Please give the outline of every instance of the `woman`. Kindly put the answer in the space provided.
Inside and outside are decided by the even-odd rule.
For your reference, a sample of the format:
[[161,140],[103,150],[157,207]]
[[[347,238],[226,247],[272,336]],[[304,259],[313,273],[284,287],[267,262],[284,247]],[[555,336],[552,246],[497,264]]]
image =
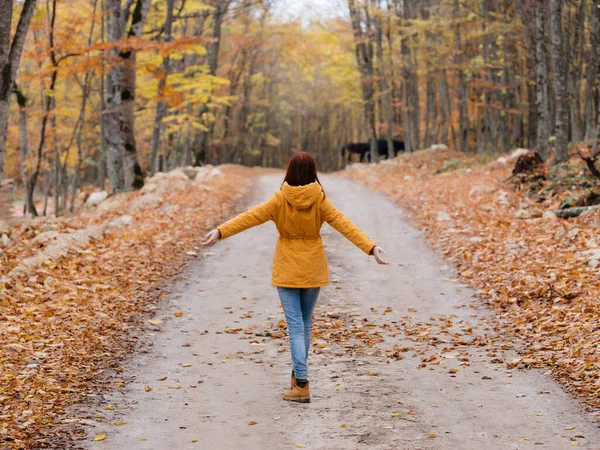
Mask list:
[[271,220],[275,222],[279,235],[273,260],[272,283],[277,288],[288,326],[293,369],[290,389],[283,392],[283,400],[310,403],[307,360],[309,351],[312,316],[321,287],[329,284],[328,268],[320,232],[323,222],[328,223],[366,253],[374,256],[378,264],[389,264],[380,257],[385,252],[372,241],[356,226],[330,203],[318,179],[315,161],[308,153],[298,152],[291,159],[282,187],[271,199],[230,220],[208,233],[201,244],[205,247],[213,246],[216,242]]

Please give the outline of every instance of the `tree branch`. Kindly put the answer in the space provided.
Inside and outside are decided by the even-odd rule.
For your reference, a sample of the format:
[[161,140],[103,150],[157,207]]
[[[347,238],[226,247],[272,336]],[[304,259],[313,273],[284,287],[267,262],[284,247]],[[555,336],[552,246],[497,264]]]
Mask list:
[[593,155],[595,156],[588,157],[584,155],[581,152],[577,151],[578,155],[586,164],[593,176],[600,179],[600,171],[596,166],[596,164],[599,154]]

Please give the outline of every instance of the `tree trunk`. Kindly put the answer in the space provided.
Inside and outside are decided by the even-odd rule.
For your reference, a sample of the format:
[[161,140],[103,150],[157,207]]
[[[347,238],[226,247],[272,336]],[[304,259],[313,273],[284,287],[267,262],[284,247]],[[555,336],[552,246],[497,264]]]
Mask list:
[[[103,191],[105,190],[107,167],[107,156],[106,143],[104,138],[105,132],[105,120],[100,119],[100,139],[97,166],[98,167],[96,185]],[[100,108],[102,112],[106,111],[106,88],[106,53],[103,53],[101,63],[100,88],[99,96]],[[105,42],[106,29],[105,10],[105,0],[101,0],[103,13],[101,17],[101,42]]]
[[[207,50],[209,66],[209,74],[213,76],[216,75],[218,65],[219,53],[221,41],[221,30],[222,24],[230,4],[232,0],[218,0],[215,6],[213,31],[212,40],[207,46]],[[194,163],[196,166],[201,165],[206,157],[207,142],[208,136],[208,131],[202,130],[198,134],[197,146]],[[208,111],[208,107],[205,103],[202,107],[199,113],[201,119]]]
[[15,93],[19,107],[19,118],[20,140],[19,145],[20,149],[19,156],[20,169],[25,201],[24,212],[26,214],[28,213],[37,216],[37,212],[33,200],[33,196],[34,186],[29,185],[31,179],[27,166],[27,159],[29,151],[27,121],[28,117],[27,104],[27,99],[15,85]]
[[[195,133],[192,125],[192,121],[188,119],[185,140],[184,161],[184,166],[188,166],[193,164],[194,157],[193,156],[193,150],[195,138]],[[199,16],[195,27],[194,28],[194,37],[198,37],[202,36],[204,29],[204,24],[209,13],[204,13]],[[195,53],[183,59],[187,69],[189,61],[189,66],[196,66],[197,62],[197,55]],[[187,107],[187,112],[188,118],[192,117],[194,110],[194,106],[190,103]],[[187,77],[193,77],[194,73],[190,73]]]
[[[405,134],[410,135],[410,150],[407,146],[407,151],[415,151],[419,149],[420,143],[420,103],[419,99],[416,54],[411,49],[410,43],[411,39],[408,35],[401,38],[402,71],[402,75],[404,82],[404,89],[403,96],[405,121]],[[415,18],[415,4],[414,0],[401,0],[400,16],[404,24]]]
[[[121,137],[120,126],[122,75],[122,68],[120,64],[114,62],[106,77],[106,109],[103,113],[104,125],[104,133],[103,137],[108,155],[107,169],[113,193],[119,193],[125,191],[123,163],[123,143]],[[121,26],[122,22],[122,12],[120,0],[106,0],[106,6],[108,18],[107,23],[108,42],[118,42],[122,36]],[[116,60],[118,55],[116,48],[109,50],[109,59]]]
[[[124,176],[124,185],[125,191],[140,189],[144,184],[144,177],[138,159],[135,132],[135,104],[136,82],[136,70],[137,50],[128,49],[120,52],[123,68],[123,74],[121,96],[121,134],[124,150],[123,160]],[[132,22],[127,37],[141,38],[144,24],[151,4],[151,0],[137,0],[132,15]]]
[[[410,86],[412,79],[410,67],[411,66],[410,53],[410,49],[407,43],[407,37],[402,37],[400,43],[402,59],[402,77],[403,81],[402,86],[402,99],[403,103],[402,116],[405,139],[405,152],[416,152],[418,144],[415,137],[412,120],[413,117],[411,113],[414,106],[411,102],[411,97]],[[408,5],[404,0],[399,15],[402,23],[406,22]]]
[[357,62],[361,73],[361,84],[366,130],[371,149],[371,157],[375,162],[378,158],[378,154],[376,140],[375,108],[374,98],[373,75],[373,47],[371,42],[367,40],[362,27],[360,9],[357,8],[354,0],[348,0],[348,4],[350,13],[355,42]]
[[594,158],[597,154],[598,155],[600,136],[600,100],[598,103],[597,118],[597,120],[595,136],[593,140],[592,149],[592,155]]
[[21,15],[14,36],[11,43],[11,29],[14,0],[3,0],[0,3],[0,181],[4,176],[4,166],[5,162],[10,102],[11,93],[14,85],[22,51],[29,25],[35,8],[36,0],[24,0]]
[[[81,138],[83,129],[85,122],[85,112],[91,89],[91,83],[95,72],[88,71],[85,75],[82,90],[82,103],[78,120],[71,141],[76,137],[77,153],[77,162],[74,171],[71,200],[69,211],[72,215],[74,211],[76,197],[80,179],[80,174],[83,162],[83,152]],[[93,19],[90,27],[90,31],[88,37],[88,46],[91,46],[94,34],[95,20]],[[97,10],[98,0],[94,0],[93,9],[93,13],[95,16]],[[65,157],[65,168],[67,161]],[[70,142],[69,147],[70,149],[71,144]]]
[[587,69],[585,94],[584,99],[585,140],[593,140],[595,133],[594,110],[594,94],[598,88],[598,79],[600,71],[600,56],[599,52],[600,40],[600,0],[595,0],[592,5],[592,14],[591,18],[592,24],[592,29],[590,39],[590,51]]
[[522,15],[528,25],[525,29],[525,36],[527,52],[527,59],[523,77],[526,81],[524,92],[527,96],[528,105],[527,112],[527,148],[533,149],[537,149],[538,108],[537,99],[537,84],[531,81],[536,80],[537,68],[536,50],[537,46],[536,26],[537,12],[537,1],[533,4],[522,4],[520,9],[516,13]]
[[[163,127],[162,121],[167,112],[167,104],[164,98],[164,90],[166,86],[167,79],[170,69],[170,59],[168,55],[163,57],[162,71],[162,75],[159,81],[158,90],[158,99],[153,130],[150,156],[148,162],[148,172],[155,172],[159,170],[157,164],[157,158],[161,137],[161,131]],[[164,41],[168,43],[171,39],[173,16],[174,0],[167,0],[167,7],[166,18],[164,28]]]
[[[456,23],[454,27],[454,36],[455,52],[454,61],[456,68],[458,83],[458,98],[459,120],[458,133],[460,150],[465,151],[469,151],[468,133],[469,131],[469,115],[467,103],[467,96],[464,71],[462,65],[463,65],[462,44],[460,28],[460,23]],[[459,0],[454,0],[454,7],[453,11],[454,19],[458,20],[460,16],[460,11]]]
[[477,153],[481,154],[484,153],[488,145],[493,143],[493,138],[495,133],[492,133],[492,113],[490,109],[492,99],[489,86],[493,84],[493,74],[486,68],[490,66],[490,59],[491,45],[489,32],[486,27],[488,22],[490,9],[489,0],[480,0],[480,6],[482,18],[482,55],[485,68],[481,71],[482,77],[482,87],[481,92],[482,102],[482,106],[478,106],[478,116],[480,120],[476,123],[477,131]]
[[[585,25],[584,27],[586,0],[580,0],[579,11],[575,12],[575,17],[572,29],[574,37],[573,41],[573,45],[569,45],[571,51],[565,51],[565,56],[567,59],[566,65],[572,69],[567,71],[567,82],[568,94],[567,98],[571,129],[571,142],[581,142],[584,133],[583,126],[583,121],[581,117],[581,82],[583,62],[583,50]],[[570,42],[567,36],[565,42]],[[580,61],[576,62],[579,55]]]
[[[450,97],[448,84],[446,70],[442,70],[440,73],[440,78],[438,82],[440,99],[441,129],[440,142],[448,145],[449,141],[448,136],[451,125],[452,109],[452,103]],[[454,148],[456,148],[456,142],[454,142]]]
[[[433,33],[427,31],[425,34],[427,43],[426,50],[428,55],[426,59],[426,105],[425,124],[424,147],[427,148],[434,144],[438,140],[437,131],[437,107],[435,75],[436,71],[434,65],[430,59],[435,52],[429,47],[433,45],[439,40],[431,34]],[[430,0],[421,1],[421,16],[424,21],[430,21],[430,10],[431,4]]]
[[536,101],[537,121],[536,144],[536,150],[540,155],[544,161],[548,158],[549,127],[549,99],[548,76],[546,45],[545,20],[546,7],[545,6],[545,0],[536,0],[536,17],[535,21],[536,25]]
[[552,71],[556,102],[555,145],[555,150],[554,163],[556,164],[564,162],[568,160],[568,134],[569,116],[566,80],[566,60],[564,51],[562,25],[562,6],[563,0],[550,0],[551,49]]
[[392,160],[395,156],[393,142],[393,118],[391,102],[391,93],[389,88],[389,84],[386,71],[386,65],[384,60],[383,47],[383,24],[381,18],[382,11],[377,4],[377,7],[375,24],[376,30],[376,39],[377,55],[381,78],[381,84],[384,107],[384,112],[386,124],[386,137],[388,148],[388,158]]

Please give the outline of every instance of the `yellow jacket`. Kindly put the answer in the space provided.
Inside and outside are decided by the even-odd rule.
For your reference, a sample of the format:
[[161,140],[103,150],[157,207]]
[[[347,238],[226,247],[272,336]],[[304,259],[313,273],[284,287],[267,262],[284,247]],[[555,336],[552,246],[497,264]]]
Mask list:
[[304,186],[293,187],[286,183],[270,200],[247,211],[219,226],[221,239],[225,239],[243,231],[271,220],[275,222],[279,235],[274,255],[272,275],[272,284],[279,287],[298,288],[311,288],[324,286],[329,284],[328,268],[320,232],[323,223],[327,222],[368,255],[376,245],[355,225],[339,211],[332,204],[323,192],[320,184],[315,182]]

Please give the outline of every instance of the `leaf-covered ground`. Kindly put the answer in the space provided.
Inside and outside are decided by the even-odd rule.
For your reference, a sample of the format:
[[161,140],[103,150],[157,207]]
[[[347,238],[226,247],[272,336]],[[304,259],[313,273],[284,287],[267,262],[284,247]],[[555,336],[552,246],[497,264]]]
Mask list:
[[411,155],[402,155],[393,162],[377,165],[353,165],[343,174],[388,196],[409,213],[414,220],[456,265],[461,277],[474,287],[496,312],[503,329],[514,342],[522,357],[507,363],[509,367],[545,367],[566,385],[576,397],[596,408],[600,407],[600,312],[599,242],[600,214],[596,209],[575,219],[561,220],[543,212],[554,208],[594,183],[586,178],[584,168],[574,160],[568,165],[550,171],[544,180],[520,184],[508,180],[514,163],[487,162],[481,158],[448,151],[425,150]]
[[[146,191],[111,197],[94,210],[69,219],[38,220],[23,223],[10,230],[11,243],[0,251],[0,349],[0,440],[12,448],[44,447],[60,425],[55,420],[68,406],[82,400],[90,390],[110,388],[98,376],[107,370],[120,371],[119,359],[136,345],[135,331],[153,314],[155,300],[161,295],[161,282],[178,270],[186,260],[199,254],[196,245],[204,232],[226,217],[248,188],[248,179],[259,170],[226,165],[218,175],[199,182],[187,182],[180,172],[177,180],[164,180]],[[88,229],[99,225],[103,231],[86,243],[71,245],[55,259],[43,252],[66,236]],[[21,262],[35,260],[40,255],[43,260],[22,270],[18,275],[6,278]],[[131,216],[128,222],[105,225],[125,215]]]

